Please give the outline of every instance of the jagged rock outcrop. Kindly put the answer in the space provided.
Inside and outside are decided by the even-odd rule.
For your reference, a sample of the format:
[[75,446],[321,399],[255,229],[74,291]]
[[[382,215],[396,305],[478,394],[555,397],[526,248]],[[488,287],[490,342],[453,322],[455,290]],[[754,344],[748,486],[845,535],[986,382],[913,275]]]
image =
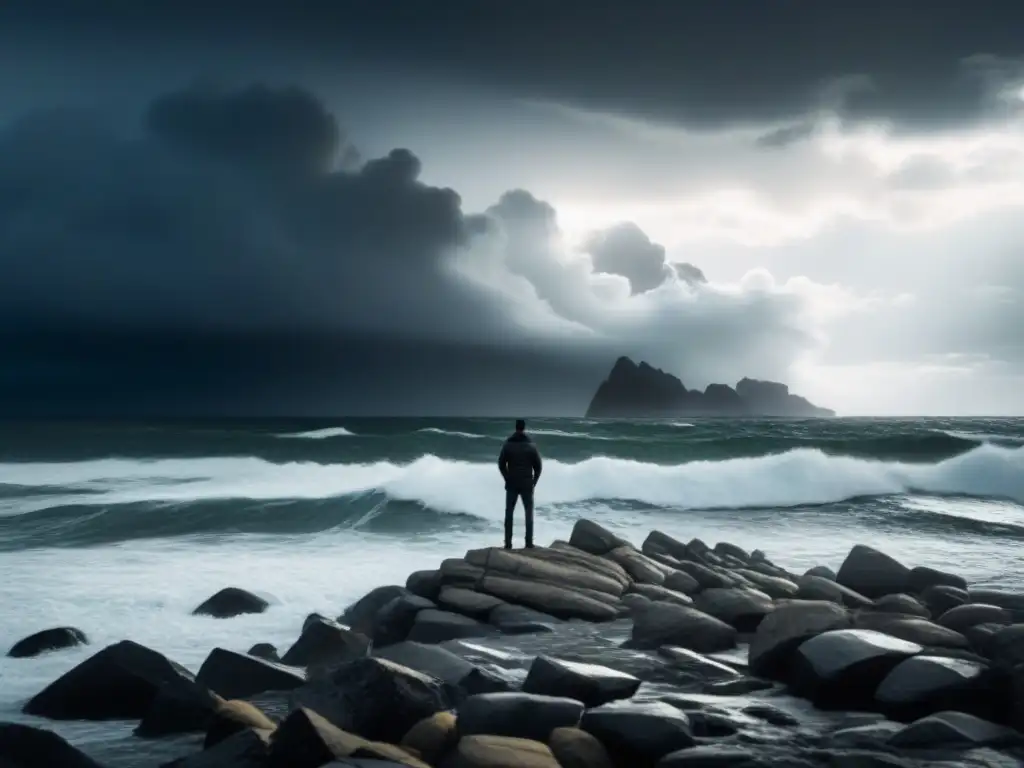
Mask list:
[[744,378],[734,388],[723,384],[710,384],[703,390],[688,390],[681,380],[644,362],[637,364],[627,357],[620,357],[593,397],[586,414],[587,418],[602,417],[624,417],[645,418],[688,415],[802,417],[835,417],[834,411],[816,406],[804,398],[790,393],[787,385],[775,382]]

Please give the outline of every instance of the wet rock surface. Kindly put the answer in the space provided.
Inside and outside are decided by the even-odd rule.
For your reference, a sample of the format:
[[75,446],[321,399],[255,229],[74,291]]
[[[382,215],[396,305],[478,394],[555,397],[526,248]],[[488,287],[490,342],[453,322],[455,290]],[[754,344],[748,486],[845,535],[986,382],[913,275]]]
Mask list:
[[[1024,765],[1024,623],[1024,595],[973,588],[954,573],[903,564],[874,548],[855,546],[836,572],[824,565],[793,574],[758,550],[750,553],[726,542],[680,541],[654,530],[639,548],[593,522],[582,520],[567,541],[529,550],[479,549],[410,576],[406,584],[377,587],[333,620],[336,611],[310,615],[281,659],[257,637],[239,638],[239,648],[214,648],[196,675],[157,652],[127,640],[99,650],[24,703],[32,725],[0,724],[0,766],[100,768],[87,743],[70,744],[46,729],[46,720],[122,720],[134,728],[139,760],[116,765],[253,768],[341,766],[431,768],[663,768],[737,766],[748,768],[993,767]],[[231,594],[209,615],[232,615],[248,598]],[[64,634],[52,644],[27,640],[28,654],[66,647]]]

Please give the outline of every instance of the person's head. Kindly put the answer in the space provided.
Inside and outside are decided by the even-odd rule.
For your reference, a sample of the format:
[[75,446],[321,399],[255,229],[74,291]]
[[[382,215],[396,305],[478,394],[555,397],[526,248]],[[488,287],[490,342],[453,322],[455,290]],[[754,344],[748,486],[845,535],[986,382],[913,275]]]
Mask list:
[[515,431],[519,433],[524,432],[526,427],[526,423],[524,419],[517,419],[515,423]]

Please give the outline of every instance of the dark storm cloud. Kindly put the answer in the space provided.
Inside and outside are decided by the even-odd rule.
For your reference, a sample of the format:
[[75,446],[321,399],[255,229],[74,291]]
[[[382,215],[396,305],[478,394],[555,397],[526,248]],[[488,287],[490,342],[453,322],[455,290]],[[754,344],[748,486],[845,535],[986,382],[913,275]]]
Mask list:
[[632,294],[644,293],[663,284],[672,274],[666,263],[664,247],[652,241],[639,227],[632,223],[624,223],[592,234],[584,245],[584,249],[590,254],[596,272],[620,275],[629,279]]
[[[705,125],[729,122],[788,120],[835,99],[834,83],[860,82],[862,87],[842,90],[843,108],[852,116],[889,118],[920,125],[963,120],[990,107],[992,93],[1008,75],[1019,71],[1010,59],[1019,55],[1019,30],[1024,24],[1024,5],[1014,0],[943,0],[926,4],[915,0],[871,0],[824,2],[813,0],[725,0],[682,2],[675,0],[600,0],[582,5],[533,0],[505,3],[451,0],[438,4],[385,0],[339,3],[317,0],[297,6],[284,0],[228,1],[216,3],[122,2],[86,5],[68,0],[12,0],[0,9],[0,28],[21,36],[59,35],[61,40],[117,40],[121,45],[143,42],[183,47],[258,45],[265,53],[321,62],[323,67],[352,66],[353,56],[388,69],[449,75],[529,98],[546,98]],[[768,144],[793,136],[785,131],[767,139]]]

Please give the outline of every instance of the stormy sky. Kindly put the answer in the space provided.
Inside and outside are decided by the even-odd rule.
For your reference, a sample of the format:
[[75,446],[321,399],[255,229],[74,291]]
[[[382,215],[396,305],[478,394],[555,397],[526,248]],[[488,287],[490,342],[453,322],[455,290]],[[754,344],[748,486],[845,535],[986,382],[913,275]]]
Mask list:
[[615,358],[626,353],[678,374],[690,388],[747,377],[773,378],[841,414],[1024,414],[1024,40],[1024,4],[1007,0],[762,0],[596,0],[586,3],[373,0],[172,2],[7,0],[0,13],[0,413],[66,415],[579,414]]

